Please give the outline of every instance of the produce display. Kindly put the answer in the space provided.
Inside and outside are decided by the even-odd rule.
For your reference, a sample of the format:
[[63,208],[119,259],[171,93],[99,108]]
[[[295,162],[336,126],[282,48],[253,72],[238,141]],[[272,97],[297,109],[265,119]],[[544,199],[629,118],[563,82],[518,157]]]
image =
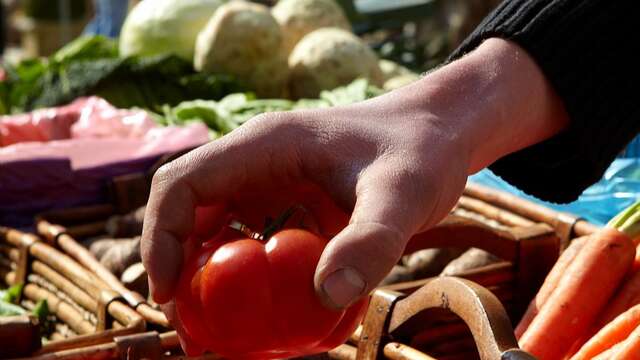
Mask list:
[[[232,132],[257,115],[269,112],[327,108],[364,101],[418,80],[420,75],[392,61],[381,59],[366,41],[356,35],[337,0],[280,0],[271,6],[242,0],[144,0],[130,10],[118,41],[99,36],[81,36],[49,57],[26,60],[0,67],[0,178],[0,224],[28,228],[36,215],[50,209],[109,203],[114,178],[143,174],[146,187],[160,156],[196,147]],[[267,359],[300,357],[327,352],[346,342],[360,324],[368,307],[369,297],[339,311],[321,303],[314,290],[315,268],[328,241],[347,225],[349,216],[313,185],[265,192],[251,191],[229,195],[226,201],[197,209],[193,233],[184,240],[186,252],[175,301],[176,311],[185,334],[180,333],[187,356],[211,352],[226,358]],[[541,360],[638,359],[640,354],[640,202],[617,216],[602,230],[573,240],[563,251],[514,331],[521,348]],[[485,287],[515,303],[518,260],[505,260],[464,241],[464,247],[423,249],[403,256],[380,285],[423,283],[436,276],[469,276],[494,282]],[[145,212],[144,205],[127,213],[110,203],[112,209],[95,224],[101,230],[81,239],[91,255],[127,288],[140,294],[160,314],[160,308],[149,297],[148,277],[141,261],[140,244]],[[46,342],[54,327],[47,300],[36,303],[21,301],[21,284],[0,291],[0,357],[5,357],[7,330],[24,321],[37,325],[37,341]],[[438,313],[412,341],[437,343],[449,336],[457,339],[434,349],[443,354],[470,346],[464,343],[467,326]],[[484,231],[499,233],[535,222],[510,213],[512,222],[502,223],[495,218],[480,220]],[[464,218],[465,209],[455,208],[451,214]],[[14,271],[15,263],[1,265]]]
[[549,359],[636,359],[638,355],[638,334],[640,330],[636,305],[640,303],[639,266],[634,258],[638,252],[639,216],[640,203],[637,203],[610,221],[607,227],[587,237],[573,241],[554,266],[516,329],[520,346],[542,360]]
[[380,62],[376,54],[359,38],[351,33],[349,24],[339,5],[333,0],[282,1],[272,8],[263,5],[241,1],[207,0],[171,1],[159,0],[141,2],[132,9],[125,22],[119,42],[98,36],[82,37],[65,46],[49,58],[26,60],[15,65],[3,64],[4,80],[0,82],[0,114],[17,113],[66,104],[81,96],[96,95],[121,108],[139,107],[160,113],[164,106],[174,106],[187,100],[218,100],[231,93],[249,91],[261,98],[293,99],[318,98],[323,91],[345,86],[360,78],[379,88],[393,89],[416,80],[418,75],[390,61]]
[[168,53],[151,56],[135,56],[125,57],[119,56],[116,42],[100,36],[80,37],[61,49],[50,58],[27,60],[13,66],[4,66],[5,80],[0,82],[0,114],[18,113],[40,108],[66,104],[82,96],[94,95],[102,97],[112,104],[120,108],[140,107],[157,111],[164,105],[175,105],[182,101],[194,99],[218,99],[230,93],[242,90],[229,75],[212,75],[197,73],[190,62]]
[[[182,58],[192,62],[197,70],[206,73],[231,75],[243,86],[263,98],[317,98],[322,91],[346,85],[359,78],[367,79],[373,85],[382,88],[385,82],[376,55],[363,40],[351,33],[351,27],[341,7],[333,0],[280,1],[272,8],[259,4],[243,1],[192,0],[184,2],[164,1],[141,3],[134,8],[125,22],[120,43],[120,52],[123,56],[159,55],[173,52]],[[389,85],[389,90],[418,79],[416,74],[404,74],[403,81],[397,79]]]

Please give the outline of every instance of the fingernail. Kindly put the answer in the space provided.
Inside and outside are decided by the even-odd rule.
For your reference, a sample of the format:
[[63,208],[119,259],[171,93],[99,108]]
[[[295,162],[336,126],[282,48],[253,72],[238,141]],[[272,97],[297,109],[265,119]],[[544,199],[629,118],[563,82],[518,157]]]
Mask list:
[[347,267],[336,271],[329,275],[322,284],[322,289],[328,299],[335,308],[344,308],[348,306],[362,295],[366,287],[366,284],[359,272],[352,268]]

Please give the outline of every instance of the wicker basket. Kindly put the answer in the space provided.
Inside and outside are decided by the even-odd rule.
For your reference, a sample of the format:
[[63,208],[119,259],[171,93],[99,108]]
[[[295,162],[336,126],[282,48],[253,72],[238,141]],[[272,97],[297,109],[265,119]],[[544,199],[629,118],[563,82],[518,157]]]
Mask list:
[[553,227],[560,240],[560,250],[564,250],[573,238],[591,234],[596,231],[598,227],[579,217],[569,213],[559,212],[529,201],[511,194],[473,183],[468,183],[460,200],[458,206],[478,213],[509,226],[525,226],[534,223],[546,223]]
[[[131,307],[140,314],[149,325],[155,325],[165,330],[171,326],[162,312],[147,303],[146,299],[137,292],[129,290],[120,282],[118,278],[107,269],[90,253],[88,249],[81,244],[69,233],[65,227],[58,225],[54,225],[41,218],[37,223],[37,227],[38,233],[53,243],[95,276],[105,287],[119,295]],[[82,225],[80,227],[86,233],[88,228],[98,227],[94,224]]]
[[117,292],[110,290],[106,284],[71,258],[43,241],[37,236],[6,228],[0,227],[0,276],[5,285],[24,284],[21,302],[27,308],[41,299],[46,299],[51,313],[55,315],[56,321],[51,338],[34,354],[34,358],[68,358],[63,355],[72,350],[113,341],[117,337],[139,332],[145,330],[145,322],[142,316],[127,304]]
[[[462,196],[459,200],[456,209],[464,210],[481,216],[483,220],[489,220],[494,224],[510,227],[524,227],[539,223],[546,223],[554,229],[560,240],[560,250],[564,249],[573,238],[590,234],[596,231],[598,227],[573,214],[556,211],[508,193],[473,183],[468,183]],[[125,213],[145,204],[148,197],[152,173],[162,164],[178,155],[164,157],[150,171],[144,174],[133,174],[121,176],[112,180],[109,186],[111,203],[53,211],[40,216],[54,223],[64,224],[68,233],[77,238],[102,234],[106,220],[111,215]]]
[[[524,311],[556,259],[560,242],[553,228],[546,224],[532,224],[527,226],[507,227],[502,223],[482,219],[478,213],[472,218],[452,215],[436,227],[413,240],[407,248],[407,252],[430,247],[449,246],[474,246],[488,251],[500,257],[503,261],[457,274],[453,277],[437,277],[395,284],[379,288],[374,294],[362,327],[352,337],[351,342],[329,352],[328,357],[335,359],[434,359],[532,359],[531,355],[519,351],[512,327]],[[501,213],[508,218],[513,214]]]
[[[508,323],[500,325],[513,338],[509,318],[518,319],[535,293],[559,254],[560,240],[556,232],[550,225],[534,222],[514,213],[471,198],[463,198],[459,205],[447,219],[434,228],[413,239],[407,248],[407,253],[422,249],[442,246],[459,247],[472,246],[486,250],[500,257],[503,261],[455,275],[460,278],[467,279],[480,285],[469,285],[474,292],[492,294],[493,311],[504,313],[503,320]],[[402,327],[404,336],[400,342],[391,340],[384,327],[375,330],[392,344],[377,350],[391,359],[428,359],[427,353],[437,356],[458,356],[462,359],[477,358],[476,343],[479,349],[487,342],[495,341],[489,333],[474,340],[472,333],[461,319],[447,312],[430,310],[428,321],[412,319],[410,327]],[[105,218],[114,213],[114,207],[98,206],[80,210],[76,209],[49,214],[38,222],[38,232],[48,239],[56,239],[57,246],[73,256],[124,297],[133,300],[129,303],[140,312],[147,322],[160,328],[169,327],[164,316],[144,303],[139,295],[124,288],[117,279],[92,257],[86,249],[76,241],[75,237],[93,236],[104,232]],[[433,279],[422,279],[388,286],[381,289],[374,296],[374,305],[379,294],[396,294],[394,302],[405,296],[411,299],[420,298],[433,291]],[[346,345],[328,354],[332,358],[346,358],[359,352],[353,345]],[[484,313],[482,309],[486,304],[481,302],[475,305],[478,313]],[[53,225],[47,221],[63,222],[66,226]],[[512,339],[509,348],[515,348],[517,343]],[[373,313],[368,315],[364,325],[369,323]],[[407,357],[406,351],[419,357]],[[378,326],[383,326],[386,321],[377,321]],[[362,330],[353,337],[359,340]],[[362,347],[359,341],[354,341],[358,348]],[[373,358],[366,354],[362,359]]]
[[412,240],[407,248],[407,254],[420,249],[443,246],[478,247],[500,257],[504,261],[457,274],[453,277],[429,278],[382,287],[373,294],[369,309],[362,326],[354,333],[349,342],[329,352],[327,356],[333,359],[377,359],[382,358],[400,360],[458,359],[462,360],[535,359],[532,355],[519,350],[512,328],[526,308],[560,253],[574,238],[590,234],[597,230],[596,226],[570,214],[560,213],[509,194],[474,184],[468,184],[462,197],[450,216],[436,227]]
[[[511,327],[521,316],[560,253],[572,239],[595,231],[597,227],[570,214],[560,213],[509,194],[474,184],[468,184],[463,195],[449,217],[432,229],[414,238],[407,247],[407,253],[427,248],[445,247],[474,247],[483,249],[501,258],[500,262],[461,273],[450,279],[436,278],[423,279],[386,286],[375,292],[364,325],[353,336],[350,344],[346,344],[325,355],[337,359],[371,359],[375,358],[404,359],[499,359],[502,353],[511,350],[508,355],[515,359],[532,358],[518,350]],[[146,174],[144,178],[133,175],[115,180],[112,185],[115,203],[51,212],[41,216],[37,225],[38,232],[93,273],[112,290],[121,295],[155,330],[166,331],[171,328],[163,314],[147,304],[141,296],[127,289],[109,272],[75,239],[104,234],[106,221],[109,216],[126,212],[144,204],[150,175]],[[414,314],[400,320],[407,308],[420,308]],[[160,339],[175,339],[175,333],[170,332],[160,335]],[[434,298],[446,299],[438,303],[424,300]],[[465,296],[471,296],[476,301],[464,303]],[[380,301],[388,301],[387,305],[376,305]],[[460,304],[452,309],[453,299]],[[156,343],[156,348],[166,348]]]

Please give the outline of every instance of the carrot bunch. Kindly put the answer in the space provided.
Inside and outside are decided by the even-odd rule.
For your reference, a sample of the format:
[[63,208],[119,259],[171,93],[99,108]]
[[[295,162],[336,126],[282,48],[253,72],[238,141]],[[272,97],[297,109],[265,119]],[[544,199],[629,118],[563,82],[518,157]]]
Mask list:
[[640,251],[636,251],[637,244],[634,240],[640,233],[640,201],[615,217],[601,230],[589,236],[574,240],[558,259],[515,331],[521,347],[541,360],[640,359]]

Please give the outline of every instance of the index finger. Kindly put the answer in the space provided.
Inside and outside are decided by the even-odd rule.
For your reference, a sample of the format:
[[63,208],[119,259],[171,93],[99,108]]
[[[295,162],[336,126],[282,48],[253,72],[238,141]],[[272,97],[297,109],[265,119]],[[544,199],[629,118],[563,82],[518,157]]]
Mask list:
[[[193,231],[196,206],[209,204],[226,199],[246,186],[258,187],[271,186],[276,183],[288,181],[290,177],[300,173],[296,139],[305,138],[299,133],[300,129],[291,121],[283,121],[273,114],[260,120],[253,120],[225,137],[198,148],[160,168],[153,178],[150,197],[147,205],[141,243],[141,251],[142,259],[149,276],[150,290],[155,301],[161,304],[171,300],[182,267],[183,251],[182,243]],[[278,137],[285,137],[288,141],[272,141],[276,132]]]

